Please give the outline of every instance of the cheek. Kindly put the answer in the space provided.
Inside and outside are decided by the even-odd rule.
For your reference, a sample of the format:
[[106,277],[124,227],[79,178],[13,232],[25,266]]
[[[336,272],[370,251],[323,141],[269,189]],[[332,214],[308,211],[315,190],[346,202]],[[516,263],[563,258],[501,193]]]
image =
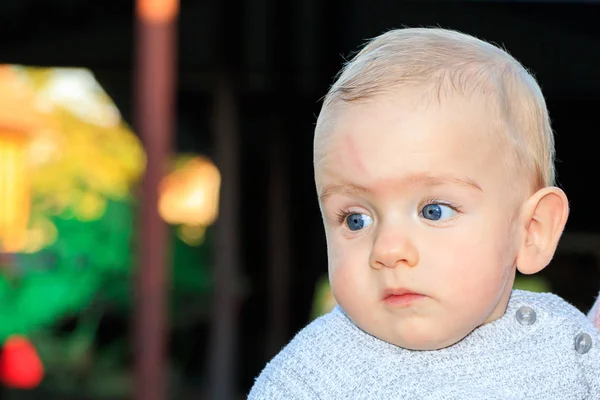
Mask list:
[[443,233],[445,237],[438,240],[438,250],[429,252],[434,259],[429,262],[437,266],[445,266],[439,268],[438,282],[455,282],[454,287],[479,293],[495,288],[503,282],[511,268],[515,257],[511,239],[510,227],[497,221],[487,221],[463,226],[459,229],[454,229],[450,232]]
[[374,294],[378,287],[376,277],[372,274],[367,262],[361,262],[362,258],[360,252],[355,248],[349,246],[341,250],[337,251],[332,261],[330,261],[329,273],[330,285],[332,294],[335,300],[354,321],[358,323],[365,323],[365,318],[369,319],[372,313],[373,302]]
[[357,241],[349,240],[334,230],[330,230],[328,229],[326,233],[328,259],[328,263],[330,272],[341,268],[344,269],[353,268],[354,265],[362,262],[365,251],[362,247],[363,245]]
[[328,238],[328,250],[329,276],[332,292],[338,302],[343,305],[344,301],[353,296],[351,295],[363,291],[362,287],[369,282],[368,250],[366,244],[362,243],[356,243],[343,238],[336,240],[331,240],[331,235]]
[[326,236],[328,261],[328,265],[330,276],[333,270],[334,272],[341,263],[340,260],[342,260],[344,255],[343,253],[343,249],[340,247],[335,238],[335,233],[327,229],[326,232]]
[[333,295],[337,302],[345,308],[347,306],[347,302],[352,298],[351,293],[356,293],[356,280],[352,278],[353,274],[351,269],[341,267],[343,268],[330,268],[329,274],[331,290]]

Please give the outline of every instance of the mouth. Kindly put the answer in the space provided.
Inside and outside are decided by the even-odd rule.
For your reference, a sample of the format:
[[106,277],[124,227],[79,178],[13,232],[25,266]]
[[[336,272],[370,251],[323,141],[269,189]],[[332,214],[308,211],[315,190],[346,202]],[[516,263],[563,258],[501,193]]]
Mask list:
[[422,294],[409,289],[399,288],[392,288],[390,289],[386,289],[383,294],[382,300],[385,304],[395,306],[407,307],[420,300],[425,298],[426,296]]

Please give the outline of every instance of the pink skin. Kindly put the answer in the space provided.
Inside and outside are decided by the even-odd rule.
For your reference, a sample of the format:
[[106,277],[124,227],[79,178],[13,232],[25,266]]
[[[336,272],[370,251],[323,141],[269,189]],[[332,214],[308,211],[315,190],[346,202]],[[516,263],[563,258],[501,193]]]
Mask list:
[[[401,347],[423,350],[438,349],[454,344],[474,329],[503,315],[514,280],[517,247],[514,229],[525,190],[506,190],[516,185],[503,165],[502,149],[485,138],[493,128],[485,103],[479,99],[468,100],[456,97],[443,104],[416,108],[407,96],[396,96],[347,106],[335,112],[326,132],[318,132],[315,162],[315,177],[324,219],[328,247],[330,283],[336,300],[359,327],[375,336]],[[426,219],[420,212],[429,203],[441,203],[443,218],[439,222]],[[344,219],[347,214],[358,214],[365,225],[361,230],[351,230]]]
[[348,153],[349,158],[351,161],[352,165],[351,167],[356,170],[363,173],[367,173],[365,166],[361,160],[360,153],[357,149],[355,144],[351,136],[347,136],[343,138],[345,148]]

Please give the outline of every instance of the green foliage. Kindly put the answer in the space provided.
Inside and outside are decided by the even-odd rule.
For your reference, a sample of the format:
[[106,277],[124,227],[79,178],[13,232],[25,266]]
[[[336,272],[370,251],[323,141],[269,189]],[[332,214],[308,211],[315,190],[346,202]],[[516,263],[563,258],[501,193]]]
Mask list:
[[513,287],[515,289],[517,289],[540,293],[545,292],[550,292],[551,290],[550,284],[547,279],[542,276],[538,275],[527,275],[517,274]]
[[[130,388],[130,368],[128,364],[129,338],[126,331],[111,342],[100,347],[96,342],[98,323],[106,312],[125,321],[129,320],[133,310],[132,279],[136,265],[137,246],[136,223],[137,208],[129,201],[109,201],[104,215],[98,220],[86,222],[79,221],[67,210],[51,219],[58,231],[57,242],[37,253],[16,255],[11,265],[4,266],[0,281],[0,341],[15,333],[28,335],[34,343],[49,374],[42,388],[66,395],[85,393],[92,398],[124,396]],[[183,330],[207,317],[208,295],[211,285],[209,253],[212,239],[211,230],[207,231],[206,242],[200,247],[189,247],[175,235],[175,228],[171,227],[170,313],[172,330]],[[77,326],[73,331],[60,334],[54,328],[66,318],[74,319]]]

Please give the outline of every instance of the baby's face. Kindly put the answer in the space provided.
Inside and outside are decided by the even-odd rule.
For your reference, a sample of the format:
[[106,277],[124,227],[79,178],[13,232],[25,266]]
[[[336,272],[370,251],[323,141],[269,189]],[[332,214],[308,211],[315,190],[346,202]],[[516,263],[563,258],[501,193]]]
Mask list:
[[515,189],[524,178],[509,176],[504,149],[488,140],[495,125],[485,102],[479,99],[453,98],[419,107],[414,107],[410,95],[380,98],[367,102],[343,106],[332,115],[326,129],[318,133],[315,160],[315,177],[326,229],[331,287],[336,300],[359,327],[371,334],[401,347],[422,350],[438,349],[454,344],[480,325],[498,318],[504,313],[514,279],[518,238],[513,234],[519,214],[523,191]]

